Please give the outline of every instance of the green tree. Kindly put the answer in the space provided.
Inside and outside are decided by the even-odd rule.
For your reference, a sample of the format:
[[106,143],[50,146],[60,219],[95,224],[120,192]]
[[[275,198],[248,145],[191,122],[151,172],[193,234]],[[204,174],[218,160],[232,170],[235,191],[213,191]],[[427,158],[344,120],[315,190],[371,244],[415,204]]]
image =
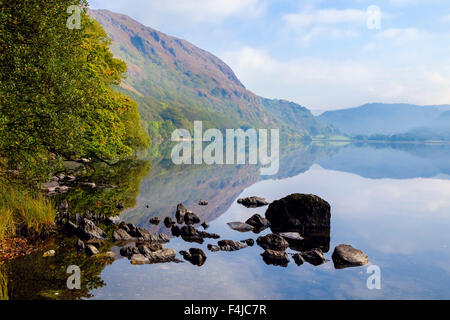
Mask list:
[[[129,157],[134,150],[146,148],[150,145],[150,139],[142,129],[141,122],[136,103],[124,95],[117,93],[112,87],[119,85],[126,71],[126,64],[122,61],[114,58],[109,49],[110,41],[100,24],[87,15],[87,2],[83,0],[40,1],[36,0],[0,0],[0,164],[3,163],[3,169],[15,170],[22,174],[38,179],[43,179],[51,172],[61,166],[63,160],[68,159],[90,158],[105,161],[114,161]],[[80,5],[83,9],[81,15],[81,29],[70,29],[65,25],[69,16],[66,9],[71,5]]]

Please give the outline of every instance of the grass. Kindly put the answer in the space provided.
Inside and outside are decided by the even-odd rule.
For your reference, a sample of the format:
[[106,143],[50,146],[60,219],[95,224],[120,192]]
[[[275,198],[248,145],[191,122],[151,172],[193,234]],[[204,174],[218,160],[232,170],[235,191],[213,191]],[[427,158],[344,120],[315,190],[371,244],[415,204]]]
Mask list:
[[8,300],[8,294],[7,283],[8,283],[6,275],[6,270],[1,265],[0,267],[0,301],[4,300]]
[[0,240],[18,235],[33,237],[39,236],[49,228],[53,223],[56,215],[56,211],[50,201],[46,200],[43,196],[31,194],[30,192],[24,190],[20,187],[7,183],[0,183]]

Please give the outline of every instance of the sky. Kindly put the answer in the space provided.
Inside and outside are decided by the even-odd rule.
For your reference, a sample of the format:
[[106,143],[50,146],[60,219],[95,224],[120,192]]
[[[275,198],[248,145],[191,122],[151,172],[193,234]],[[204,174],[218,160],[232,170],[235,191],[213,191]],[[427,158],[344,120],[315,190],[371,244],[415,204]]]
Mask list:
[[90,7],[96,9],[106,9],[128,15],[145,25],[170,35],[184,39],[217,56],[228,64],[247,88],[262,97],[290,100],[316,111],[328,110],[353,107],[372,102],[394,103],[398,102],[425,105],[450,104],[450,1],[446,0],[284,0],[90,0]]

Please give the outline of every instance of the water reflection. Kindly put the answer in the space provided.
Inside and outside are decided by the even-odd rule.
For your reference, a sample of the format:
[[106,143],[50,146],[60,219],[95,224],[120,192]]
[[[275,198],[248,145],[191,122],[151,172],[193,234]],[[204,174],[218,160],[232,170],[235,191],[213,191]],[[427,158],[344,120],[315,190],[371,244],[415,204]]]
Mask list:
[[[292,261],[284,268],[265,264],[261,256],[263,250],[257,245],[233,252],[212,252],[207,249],[208,244],[216,244],[218,240],[208,239],[202,244],[187,243],[180,238],[172,238],[167,247],[187,252],[192,248],[201,248],[208,256],[200,268],[190,262],[134,266],[126,259],[100,261],[79,256],[63,250],[53,258],[45,260],[39,254],[17,260],[8,266],[8,296],[14,298],[53,298],[57,296],[66,298],[127,299],[351,299],[431,298],[444,299],[450,298],[450,233],[450,190],[449,169],[450,147],[445,145],[345,145],[312,144],[283,150],[280,161],[280,170],[278,176],[261,178],[255,166],[199,166],[173,167],[166,161],[152,162],[152,169],[142,181],[136,202],[126,200],[125,193],[131,199],[137,194],[135,186],[119,196],[111,198],[109,206],[113,211],[116,201],[123,201],[128,207],[121,219],[148,227],[154,232],[172,233],[161,222],[158,226],[150,225],[149,218],[159,217],[162,222],[167,215],[174,218],[175,206],[181,202],[211,224],[207,232],[220,234],[221,238],[239,241],[272,233],[268,228],[259,234],[236,232],[228,227],[227,222],[245,221],[256,213],[263,216],[268,207],[249,209],[236,203],[236,199],[256,195],[274,201],[292,193],[310,193],[318,195],[330,203],[332,210],[330,232],[306,236],[304,241],[290,242],[289,254],[320,246],[330,260],[333,247],[343,243],[350,244],[368,255],[371,263],[380,266],[382,273],[382,290],[368,290],[366,286],[366,267],[336,270],[331,261],[316,267],[309,264],[298,266]],[[79,292],[64,291],[67,265],[81,263],[84,276],[83,289]],[[87,206],[101,206],[109,201],[108,197],[86,199]],[[210,202],[207,206],[198,206],[200,198]],[[139,185],[140,178],[135,177],[133,186]],[[124,176],[132,170],[128,168],[122,172]],[[118,253],[118,247],[106,247]]]

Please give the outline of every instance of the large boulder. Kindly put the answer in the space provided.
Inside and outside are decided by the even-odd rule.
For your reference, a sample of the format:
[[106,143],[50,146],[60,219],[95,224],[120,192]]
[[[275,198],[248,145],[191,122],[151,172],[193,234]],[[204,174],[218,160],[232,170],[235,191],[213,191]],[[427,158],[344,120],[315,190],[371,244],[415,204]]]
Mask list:
[[368,256],[361,251],[352,247],[351,245],[342,244],[337,246],[332,254],[332,258],[335,268],[340,269],[350,267],[361,266],[366,265],[369,261]]
[[184,241],[189,242],[195,242],[201,244],[204,242],[203,237],[199,231],[195,228],[192,226],[183,226],[181,229],[181,236]]
[[279,232],[298,232],[303,235],[313,234],[313,233],[330,229],[331,209],[329,203],[317,196],[309,194],[300,194],[296,193],[275,201],[270,204],[265,214],[271,225],[272,230]]
[[99,239],[103,239],[106,237],[106,233],[100,228],[96,226],[94,222],[85,218],[81,218],[80,224],[77,229],[77,233],[80,238],[84,240]]
[[171,262],[175,260],[176,252],[172,249],[163,248],[162,250],[157,250],[159,251],[152,252],[146,255],[146,259],[147,257],[150,263],[158,263]]
[[269,249],[279,251],[285,251],[289,246],[289,244],[284,238],[279,235],[275,234],[269,234],[267,235],[258,237],[256,241],[258,245],[262,247],[264,249]]
[[192,225],[197,224],[201,222],[200,218],[194,213],[191,211],[187,211],[184,215],[184,221],[186,225]]

